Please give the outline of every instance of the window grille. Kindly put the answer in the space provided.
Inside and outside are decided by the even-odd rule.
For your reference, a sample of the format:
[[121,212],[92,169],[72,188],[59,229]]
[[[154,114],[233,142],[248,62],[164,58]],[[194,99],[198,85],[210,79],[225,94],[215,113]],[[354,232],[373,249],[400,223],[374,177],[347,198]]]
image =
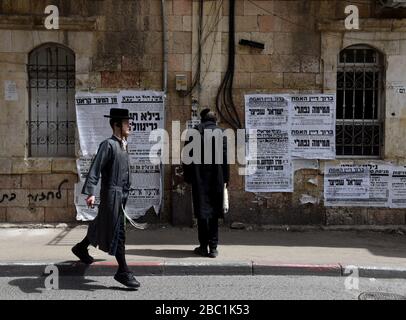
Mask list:
[[337,73],[337,113],[336,136],[336,150],[337,156],[349,156],[379,158],[382,152],[383,138],[383,56],[376,50],[367,46],[353,46],[340,51]]
[[72,50],[61,45],[57,44],[46,44],[35,49],[29,54],[28,71],[29,113],[29,119],[28,123],[29,133],[29,157],[69,157],[75,155],[75,141],[76,121],[74,100],[75,92],[75,56]]

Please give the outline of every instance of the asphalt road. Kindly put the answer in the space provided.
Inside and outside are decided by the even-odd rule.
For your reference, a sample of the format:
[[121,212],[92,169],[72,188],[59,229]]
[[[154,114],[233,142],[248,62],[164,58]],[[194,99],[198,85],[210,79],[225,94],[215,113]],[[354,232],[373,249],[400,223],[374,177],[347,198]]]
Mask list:
[[[187,300],[191,299],[204,300],[245,300],[249,299],[268,300],[278,299],[287,300],[294,299],[303,300],[318,300],[322,299],[333,300],[351,300],[358,299],[359,294],[365,292],[372,292],[391,293],[406,296],[406,280],[394,279],[373,279],[363,278],[359,279],[358,288],[346,289],[346,278],[340,277],[282,276],[161,276],[156,277],[150,276],[136,278],[142,283],[138,291],[130,291],[124,288],[111,277],[59,277],[59,290],[45,289],[45,278],[14,278],[0,277],[0,300],[30,299],[44,299],[49,300],[58,299],[69,300],[73,299],[88,300],[98,299],[159,300]],[[356,280],[349,283],[356,287]]]

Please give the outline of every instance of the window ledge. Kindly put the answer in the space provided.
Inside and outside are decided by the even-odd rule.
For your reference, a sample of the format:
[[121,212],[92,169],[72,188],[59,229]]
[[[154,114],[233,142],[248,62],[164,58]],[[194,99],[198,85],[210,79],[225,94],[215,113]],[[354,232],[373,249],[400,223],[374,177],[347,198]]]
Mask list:
[[345,28],[345,20],[332,20],[318,23],[318,27],[319,31],[326,32],[402,32],[406,31],[406,19],[380,19],[371,18],[367,19],[359,19],[360,25],[359,24],[360,29],[358,30],[350,31]]
[[[46,15],[10,15],[0,14],[0,29],[21,30],[47,30],[44,25],[44,22]],[[101,17],[84,17],[78,16],[64,17],[60,16],[59,19],[59,30],[84,31],[94,31],[99,29],[101,25]]]
[[76,158],[12,158],[4,160],[8,160],[12,163],[9,167],[9,172],[3,172],[1,173],[18,174],[45,173],[51,174],[52,173],[70,173],[77,174],[76,162]]

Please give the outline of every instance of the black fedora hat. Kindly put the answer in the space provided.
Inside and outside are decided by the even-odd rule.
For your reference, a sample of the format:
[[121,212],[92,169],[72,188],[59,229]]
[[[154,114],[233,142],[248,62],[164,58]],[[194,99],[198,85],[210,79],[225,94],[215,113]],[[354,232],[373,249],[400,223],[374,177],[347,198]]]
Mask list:
[[129,110],[127,109],[115,108],[111,108],[110,110],[110,114],[108,115],[104,115],[104,117],[116,119],[132,119],[129,114]]
[[206,108],[204,109],[200,112],[200,116],[202,119],[206,117],[205,116],[212,110],[210,108]]

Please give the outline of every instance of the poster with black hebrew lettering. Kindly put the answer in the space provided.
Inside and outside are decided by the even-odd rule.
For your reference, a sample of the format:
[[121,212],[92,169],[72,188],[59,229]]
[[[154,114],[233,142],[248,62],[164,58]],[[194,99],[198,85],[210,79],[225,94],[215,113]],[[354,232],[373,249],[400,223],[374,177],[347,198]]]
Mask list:
[[[406,166],[397,166],[387,162],[382,162],[376,163],[373,162],[360,165],[342,164],[338,166],[326,166],[325,171],[325,184],[324,188],[325,198],[329,200],[324,202],[326,206],[342,206],[365,207],[406,208]],[[359,180],[359,172],[353,172],[358,169],[353,168],[363,168],[369,173],[369,179]],[[346,173],[340,177],[337,170],[346,170]],[[345,198],[341,195],[344,191],[351,199]],[[336,197],[332,192],[336,185]],[[354,191],[357,185],[361,190]],[[332,175],[332,171],[338,174],[336,176]],[[348,191],[344,190],[348,187]]]
[[370,198],[370,171],[368,167],[350,163],[334,164],[330,164],[326,163],[324,175],[324,202],[325,206],[354,206],[361,202],[368,202]]
[[134,162],[144,162],[149,163],[149,158],[151,147],[157,142],[150,142],[149,139],[151,131],[164,128],[164,106],[163,102],[164,98],[163,94],[159,92],[145,91],[121,91],[118,97],[120,105],[123,108],[129,109],[132,120],[130,120],[131,134],[128,140],[128,148],[131,160]]
[[119,93],[76,93],[76,105],[80,144],[85,150],[77,161],[77,165],[80,181],[75,188],[75,203],[77,210],[77,220],[93,220],[97,213],[97,201],[94,209],[87,208],[84,201],[86,196],[80,194],[82,186],[87,176],[92,160],[96,153],[98,147],[101,142],[112,135],[108,119],[102,116],[108,114],[111,107],[128,108],[132,118],[130,122],[130,135],[128,139],[128,149],[130,156],[130,170],[131,188],[126,207],[127,213],[135,219],[145,214],[152,206],[157,214],[160,210],[162,195],[162,165],[158,164],[152,164],[149,157],[150,148],[156,143],[148,141],[151,130],[164,129],[164,96],[162,92],[146,91],[123,91]]
[[391,172],[391,177],[389,189],[390,189],[389,204],[389,208],[406,208],[406,166],[393,166]]
[[101,141],[111,136],[112,132],[108,122],[108,118],[104,118],[103,115],[108,115],[110,108],[118,108],[117,95],[116,93],[98,93],[82,92],[75,95],[76,106],[77,124],[79,135],[81,152],[83,156],[91,156],[95,154]]
[[336,99],[334,94],[321,94],[307,95],[302,94],[298,95],[290,95],[291,124],[290,137],[291,156],[295,158],[310,159],[335,159],[336,155],[335,137],[336,115]]
[[[256,94],[245,96],[245,122],[247,131],[252,130],[256,130],[255,137],[248,135],[247,142],[248,143],[246,155],[248,172],[255,172],[245,177],[245,190],[251,192],[293,192],[293,167],[290,154],[289,143],[289,101],[287,96],[281,95]],[[249,148],[254,138],[255,138],[257,145],[256,152],[249,152],[256,149]]]
[[148,91],[121,91],[118,96],[119,105],[123,108],[129,109],[132,120],[130,120],[130,127],[131,133],[128,139],[128,148],[131,166],[130,168],[132,185],[127,204],[127,212],[132,218],[137,218],[145,214],[148,209],[153,207],[157,215],[159,213],[162,200],[162,194],[163,190],[162,181],[162,166],[157,158],[151,161],[150,156],[150,151],[153,146],[157,145],[157,141],[150,141],[150,134],[153,130],[164,129],[164,95],[162,92]]

